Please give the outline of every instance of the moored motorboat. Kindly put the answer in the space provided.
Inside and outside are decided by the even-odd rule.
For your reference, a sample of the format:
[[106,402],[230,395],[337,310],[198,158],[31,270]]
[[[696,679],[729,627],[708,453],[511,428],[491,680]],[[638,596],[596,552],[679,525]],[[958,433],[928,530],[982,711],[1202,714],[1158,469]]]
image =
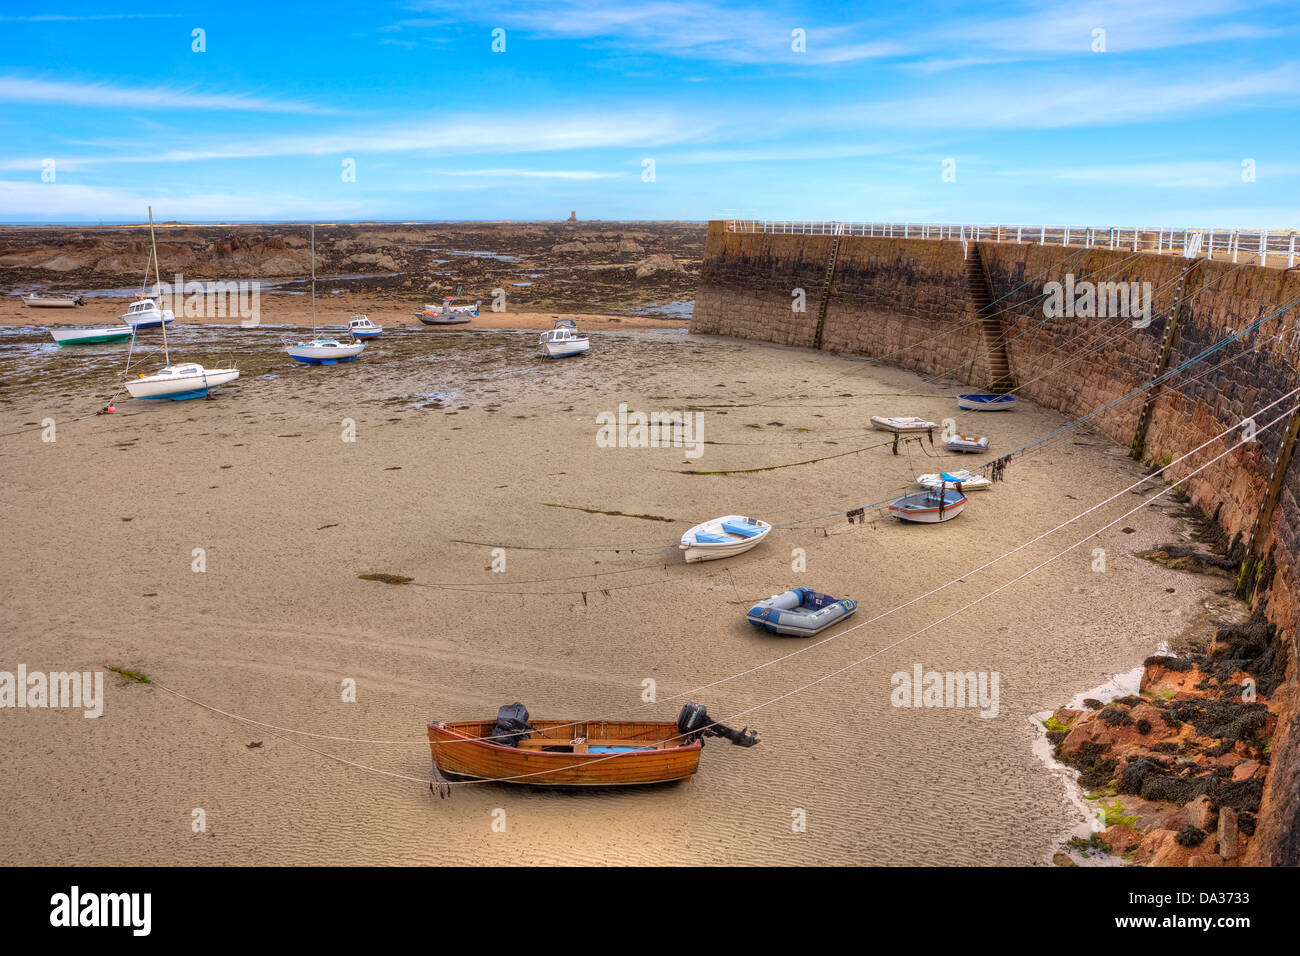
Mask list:
[[961,514],[968,499],[958,488],[946,488],[941,492],[936,490],[913,493],[902,497],[890,504],[889,509],[892,514],[901,520],[918,523],[937,523],[950,520]]
[[857,603],[851,599],[837,599],[801,586],[773,596],[757,603],[747,612],[746,619],[751,624],[782,635],[808,637],[815,635],[831,625],[852,615],[857,610]]
[[333,338],[317,338],[287,346],[286,350],[292,359],[300,363],[312,365],[334,365],[342,362],[355,361],[365,347],[365,343],[360,341],[347,344]]
[[941,482],[950,487],[955,487],[960,484],[964,491],[988,489],[993,484],[987,476],[965,470],[951,472],[943,472],[932,474],[922,474],[917,477],[917,483],[927,488],[934,490],[938,488]]
[[187,363],[182,365],[168,366],[151,375],[141,375],[138,379],[126,382],[126,388],[132,397],[140,399],[168,399],[176,401],[207,396],[210,389],[235,380],[239,378],[239,369],[207,369],[198,363]]
[[758,734],[747,729],[736,731],[712,720],[701,705],[686,704],[677,721],[530,720],[522,704],[502,706],[496,721],[486,720],[429,723],[428,733],[435,770],[446,777],[556,787],[606,787],[657,784],[689,779],[697,771],[704,736],[722,737],[747,748],[758,742]]
[[348,326],[349,333],[354,340],[364,340],[377,337],[383,332],[382,326],[374,324],[365,314],[356,314],[350,320]]
[[956,400],[960,409],[974,411],[1005,411],[1013,409],[1016,403],[1015,396],[1008,394],[980,394],[972,394],[958,395]]
[[124,323],[138,330],[150,328],[157,328],[174,321],[174,313],[170,310],[160,310],[157,303],[154,299],[141,296],[129,305],[127,311],[119,316]]
[[561,358],[585,353],[589,350],[590,344],[588,338],[567,327],[559,327],[542,333],[539,338],[539,344],[544,356],[551,358]]
[[989,447],[989,438],[982,436],[955,436],[947,441],[946,447],[948,451],[956,453],[981,453],[987,451]]
[[701,523],[691,528],[681,538],[679,548],[685,552],[685,560],[690,563],[729,557],[749,551],[760,543],[772,530],[772,525],[759,519],[736,515],[728,515]]
[[891,432],[896,434],[906,432],[922,432],[929,431],[937,427],[936,423],[917,417],[897,417],[871,416],[870,420],[874,428]]
[[135,331],[130,325],[52,329],[48,330],[56,343],[60,346],[103,344],[125,341],[133,336]]
[[80,295],[64,296],[56,296],[32,294],[21,298],[25,306],[32,308],[74,308],[85,304],[84,298]]
[[454,297],[448,295],[440,306],[432,304],[426,304],[423,310],[415,313],[415,317],[424,324],[432,326],[464,324],[471,322],[473,318],[478,316],[481,301],[476,302],[473,306],[451,306]]

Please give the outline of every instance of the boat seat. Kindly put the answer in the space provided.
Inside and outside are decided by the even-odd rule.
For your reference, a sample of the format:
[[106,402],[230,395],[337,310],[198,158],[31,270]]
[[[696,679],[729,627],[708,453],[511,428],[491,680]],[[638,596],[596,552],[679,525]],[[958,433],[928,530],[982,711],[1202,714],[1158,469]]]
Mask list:
[[752,525],[735,522],[723,522],[721,526],[726,532],[748,538],[753,537],[761,533],[762,529]]
[[697,532],[694,536],[695,543],[729,543],[731,540],[727,535],[705,532]]

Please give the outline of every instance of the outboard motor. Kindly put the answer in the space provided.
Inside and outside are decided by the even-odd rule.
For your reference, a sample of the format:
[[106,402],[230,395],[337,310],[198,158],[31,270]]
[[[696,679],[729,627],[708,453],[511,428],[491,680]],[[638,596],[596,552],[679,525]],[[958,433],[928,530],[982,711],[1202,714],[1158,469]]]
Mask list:
[[497,720],[489,741],[502,746],[516,747],[520,740],[528,739],[535,728],[528,722],[529,712],[521,702],[499,707]]
[[711,720],[704,706],[691,702],[684,705],[677,722],[677,728],[684,744],[692,743],[706,736],[723,737],[740,746],[751,747],[759,741],[759,733],[744,728],[739,731]]

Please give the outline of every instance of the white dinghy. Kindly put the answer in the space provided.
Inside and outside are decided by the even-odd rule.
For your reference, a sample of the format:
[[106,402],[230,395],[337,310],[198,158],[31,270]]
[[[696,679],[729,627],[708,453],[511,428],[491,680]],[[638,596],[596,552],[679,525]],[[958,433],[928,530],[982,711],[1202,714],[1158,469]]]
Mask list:
[[937,490],[942,482],[950,488],[956,487],[959,483],[964,491],[989,489],[992,485],[992,481],[983,475],[965,470],[932,474],[922,474],[917,477],[917,483],[931,490]]
[[68,296],[48,296],[37,294],[30,294],[22,298],[23,304],[30,308],[74,308],[85,304],[83,297],[79,294]]
[[926,432],[938,427],[936,423],[917,417],[895,417],[871,416],[870,420],[874,428],[891,432],[895,434],[907,432]]
[[955,488],[942,490],[935,490],[906,495],[890,504],[889,509],[894,516],[905,521],[917,523],[937,523],[950,520],[961,514],[968,500],[965,494]]
[[685,552],[685,560],[690,563],[729,557],[749,551],[762,541],[772,530],[771,525],[759,519],[735,515],[729,515],[698,524],[682,535],[679,548]]
[[1010,394],[998,394],[976,393],[957,395],[957,403],[960,409],[972,411],[1005,411],[1012,410],[1016,404],[1016,398]]

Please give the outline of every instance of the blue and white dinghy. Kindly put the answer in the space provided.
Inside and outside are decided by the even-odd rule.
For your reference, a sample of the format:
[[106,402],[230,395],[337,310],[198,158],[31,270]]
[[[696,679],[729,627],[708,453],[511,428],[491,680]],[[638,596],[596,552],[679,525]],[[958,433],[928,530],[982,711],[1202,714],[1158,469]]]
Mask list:
[[989,447],[989,439],[984,436],[965,436],[957,435],[947,441],[946,447],[949,452],[960,453],[970,453],[975,454],[987,451]]
[[858,607],[853,599],[837,599],[801,586],[756,603],[747,614],[747,621],[753,625],[785,636],[811,637],[833,624],[853,614]]
[[1008,394],[966,394],[957,396],[958,407],[964,410],[979,411],[1005,411],[1013,409],[1016,403],[1015,396]]
[[735,515],[730,515],[704,522],[693,527],[682,536],[679,546],[685,553],[685,561],[691,563],[734,556],[752,549],[770,533],[771,525],[759,519]]
[[928,474],[922,474],[917,477],[917,483],[931,490],[937,490],[941,482],[945,483],[949,488],[955,487],[960,484],[964,491],[987,489],[991,487],[992,483],[990,479],[983,475],[965,470]]

